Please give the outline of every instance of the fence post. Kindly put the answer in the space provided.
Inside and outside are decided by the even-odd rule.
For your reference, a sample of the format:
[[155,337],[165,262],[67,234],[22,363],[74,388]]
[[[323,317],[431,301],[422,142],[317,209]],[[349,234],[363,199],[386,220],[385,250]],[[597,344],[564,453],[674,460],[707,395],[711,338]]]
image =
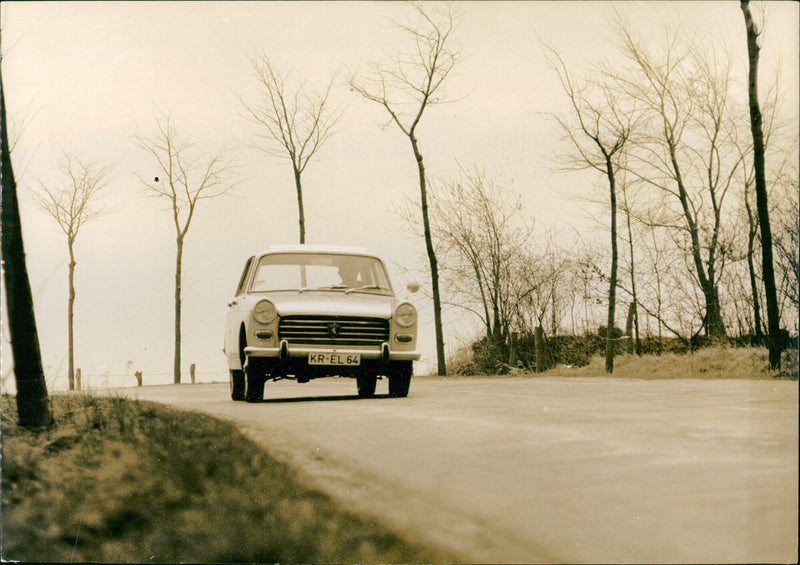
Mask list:
[[79,391],[81,390],[81,370],[80,368],[76,368],[75,374],[76,386],[76,390]]
[[143,386],[142,385],[142,371],[136,371],[134,374],[137,380],[138,386],[139,387]]
[[195,372],[196,366],[193,362],[190,366],[190,373],[191,383],[194,384],[195,384]]
[[535,360],[535,369],[537,373],[545,370],[544,364],[545,364],[543,329],[540,325],[535,328],[534,338]]

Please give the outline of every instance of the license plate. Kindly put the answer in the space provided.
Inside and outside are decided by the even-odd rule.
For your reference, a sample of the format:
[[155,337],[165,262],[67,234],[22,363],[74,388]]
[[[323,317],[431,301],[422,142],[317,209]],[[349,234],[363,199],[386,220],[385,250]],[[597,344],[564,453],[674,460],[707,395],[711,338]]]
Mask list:
[[360,354],[327,353],[310,353],[308,359],[309,365],[324,365],[347,366],[356,366],[360,365]]

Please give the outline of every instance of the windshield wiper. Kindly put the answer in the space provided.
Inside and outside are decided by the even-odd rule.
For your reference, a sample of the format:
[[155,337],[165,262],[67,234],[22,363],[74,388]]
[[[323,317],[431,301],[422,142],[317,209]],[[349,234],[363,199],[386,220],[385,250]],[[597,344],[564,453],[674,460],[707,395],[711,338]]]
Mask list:
[[338,284],[325,286],[319,287],[313,290],[344,290],[349,289],[349,285],[342,283]]
[[380,285],[364,285],[359,287],[349,288],[345,291],[348,294],[355,291],[364,290],[389,290],[389,289]]

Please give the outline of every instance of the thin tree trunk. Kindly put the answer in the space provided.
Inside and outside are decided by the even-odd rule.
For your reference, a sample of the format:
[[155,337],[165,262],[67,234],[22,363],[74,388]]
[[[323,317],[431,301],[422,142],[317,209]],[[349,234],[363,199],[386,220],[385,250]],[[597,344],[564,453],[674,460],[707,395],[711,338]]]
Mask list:
[[[640,329],[638,311],[638,303],[634,297],[634,321],[635,343],[635,351],[637,355],[642,356],[642,350],[640,336]],[[634,294],[635,297],[635,291]]]
[[44,426],[53,423],[44,376],[29,279],[26,266],[16,186],[10,157],[3,84],[0,72],[0,179],[2,198],[0,205],[0,220],[2,228],[2,252],[9,336],[12,348],[17,395],[17,403],[19,422],[21,426],[29,428]]
[[753,216],[752,209],[749,200],[747,185],[745,187],[745,204],[748,220],[748,236],[747,259],[752,298],[754,319],[754,330],[756,338],[761,338],[763,334],[762,329],[761,311],[754,263],[755,241],[758,230],[756,219]]
[[297,196],[299,225],[300,239],[299,244],[305,244],[305,222],[301,180],[301,171],[295,166],[294,173]]
[[501,339],[503,334],[500,311],[499,282],[496,277],[493,279],[494,291],[491,296],[493,315],[493,337],[496,343],[501,343]]
[[638,313],[638,304],[636,283],[634,255],[634,247],[631,220],[631,216],[627,200],[627,192],[623,183],[623,195],[625,207],[627,229],[629,244],[630,259],[632,300],[633,320],[634,336],[630,336],[633,338],[634,348],[637,355],[641,355],[639,324]]
[[780,368],[782,344],[780,338],[780,322],[773,261],[773,246],[768,206],[768,199],[765,176],[765,153],[762,126],[762,116],[758,99],[757,79],[759,55],[758,32],[751,14],[748,0],[742,0],[740,5],[743,13],[746,27],[749,60],[748,89],[751,129],[753,141],[756,200],[761,237],[762,261],[762,272],[767,310],[769,342],[769,356],[770,366],[774,369]]
[[489,339],[492,335],[492,323],[489,312],[488,301],[485,295],[480,269],[477,262],[473,262],[473,267],[476,275],[476,279],[479,287],[484,313],[486,329],[486,334]]
[[633,324],[635,308],[636,307],[635,302],[632,301],[629,305],[626,321],[625,334],[628,338],[626,345],[628,354],[633,354],[634,350],[633,328]]
[[74,284],[74,275],[76,264],[74,257],[73,240],[68,241],[70,263],[69,261],[68,288],[68,386],[69,390],[75,390],[75,385],[74,340],[74,304],[76,295]]
[[425,243],[431,271],[432,288],[434,307],[434,319],[437,354],[437,373],[441,376],[446,376],[446,367],[441,312],[441,305],[439,291],[439,284],[438,265],[433,245],[428,212],[427,195],[425,173],[422,156],[418,148],[417,141],[412,131],[409,136],[414,154],[418,167],[421,202],[421,208],[423,220]]
[[614,345],[613,334],[615,319],[615,309],[617,278],[618,258],[617,233],[617,220],[616,215],[617,209],[614,172],[610,157],[606,156],[606,160],[607,174],[609,182],[610,207],[611,211],[611,249],[612,253],[611,262],[611,271],[609,285],[609,300],[607,322],[605,357],[605,369],[607,373],[613,373],[614,357]]
[[175,332],[174,355],[174,383],[178,385],[181,381],[181,289],[182,267],[183,237],[178,236],[177,241],[176,266],[175,277],[175,323],[174,328]]

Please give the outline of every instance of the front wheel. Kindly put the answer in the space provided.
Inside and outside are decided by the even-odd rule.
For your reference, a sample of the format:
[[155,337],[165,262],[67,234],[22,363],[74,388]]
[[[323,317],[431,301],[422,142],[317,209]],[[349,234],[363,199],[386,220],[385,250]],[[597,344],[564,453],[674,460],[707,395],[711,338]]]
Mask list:
[[395,398],[406,397],[409,391],[411,378],[413,371],[413,366],[411,361],[402,361],[392,363],[389,376],[389,396]]
[[375,392],[377,379],[377,374],[359,374],[357,377],[357,386],[358,396],[361,398],[372,398]]
[[245,376],[243,370],[230,370],[230,391],[232,400],[237,401],[245,400]]
[[263,399],[264,387],[266,379],[265,367],[263,363],[260,359],[248,359],[244,370],[246,387],[245,398],[246,402],[261,402]]

